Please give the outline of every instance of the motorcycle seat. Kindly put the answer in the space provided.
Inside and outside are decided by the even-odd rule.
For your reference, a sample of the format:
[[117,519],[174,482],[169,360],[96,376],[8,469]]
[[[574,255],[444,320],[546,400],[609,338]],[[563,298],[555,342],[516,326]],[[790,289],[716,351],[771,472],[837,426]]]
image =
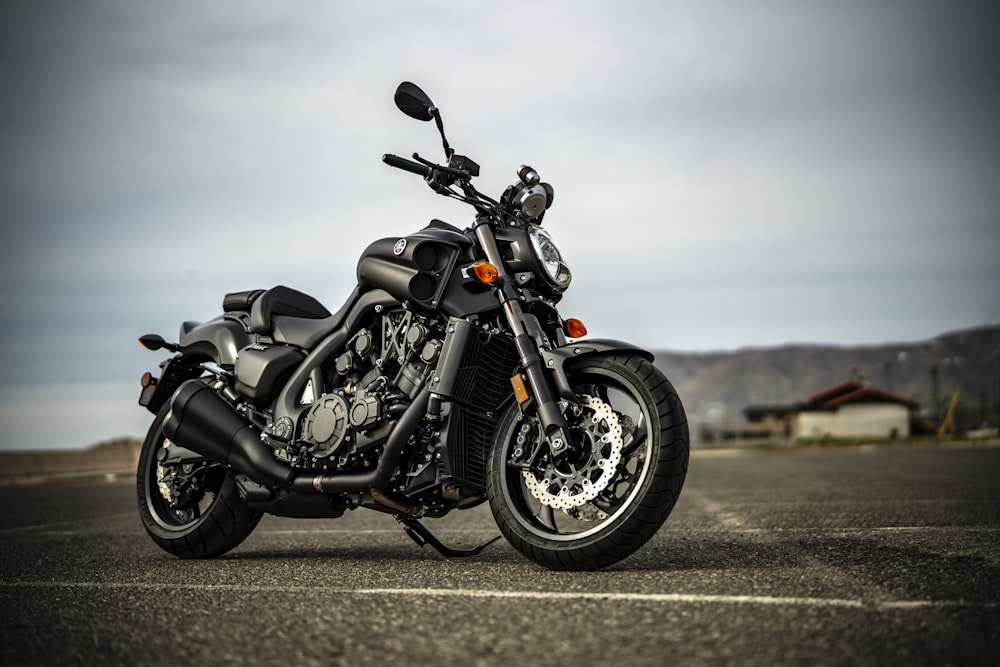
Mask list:
[[306,349],[310,349],[330,333],[340,327],[359,295],[359,288],[355,289],[351,296],[340,310],[332,314],[315,299],[298,291],[283,286],[279,286],[267,291],[255,300],[251,309],[250,326],[254,333],[271,336],[274,341]]
[[279,285],[263,292],[253,300],[250,312],[250,328],[252,332],[262,335],[268,335],[272,333],[274,316],[287,316],[315,320],[331,317],[331,313],[314,298],[291,288]]
[[223,303],[223,311],[227,313],[236,312],[250,312],[253,302],[266,291],[262,289],[255,289],[238,292],[227,293],[224,298]]

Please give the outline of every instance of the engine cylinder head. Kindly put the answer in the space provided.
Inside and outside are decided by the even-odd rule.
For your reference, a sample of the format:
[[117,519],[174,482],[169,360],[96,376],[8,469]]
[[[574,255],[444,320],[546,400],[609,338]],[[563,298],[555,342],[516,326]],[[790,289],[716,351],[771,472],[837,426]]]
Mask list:
[[366,330],[364,330],[357,335],[354,342],[354,348],[356,353],[361,356],[365,356],[372,351],[373,338],[370,332]]

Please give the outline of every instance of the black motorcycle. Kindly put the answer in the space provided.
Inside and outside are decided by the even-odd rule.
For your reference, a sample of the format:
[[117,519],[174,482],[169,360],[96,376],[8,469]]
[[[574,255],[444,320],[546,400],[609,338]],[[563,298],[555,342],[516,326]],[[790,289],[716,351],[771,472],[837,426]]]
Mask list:
[[374,241],[357,264],[357,287],[335,314],[312,297],[284,286],[226,294],[221,315],[205,323],[184,322],[176,344],[152,333],[138,339],[148,349],[176,353],[161,364],[159,377],[145,373],[139,403],[156,415],[141,449],[137,481],[139,513],[149,534],[160,547],[182,558],[212,558],[233,549],[250,534],[264,513],[287,517],[336,518],[349,509],[366,508],[394,515],[410,537],[451,557],[478,554],[488,543],[468,551],[446,547],[419,521],[488,502],[502,535],[523,555],[553,569],[591,569],[610,565],[633,553],[657,531],[674,507],[686,476],[689,448],[688,427],[681,401],[648,352],[615,340],[589,339],[580,320],[562,318],[555,306],[571,282],[571,272],[541,221],[553,201],[553,188],[525,165],[497,202],[471,185],[480,167],[448,146],[439,111],[419,87],[404,81],[394,94],[397,107],[413,119],[436,122],[448,161],[441,166],[414,154],[412,160],[386,154],[384,163],[421,176],[435,192],[471,204],[477,215],[464,231],[438,220],[411,235]]

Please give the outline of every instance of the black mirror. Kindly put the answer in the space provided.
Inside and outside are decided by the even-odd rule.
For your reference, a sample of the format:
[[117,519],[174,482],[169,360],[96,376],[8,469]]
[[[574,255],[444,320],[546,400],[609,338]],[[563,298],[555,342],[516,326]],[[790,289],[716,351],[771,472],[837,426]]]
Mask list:
[[409,82],[403,82],[398,86],[394,96],[395,105],[405,114],[415,119],[423,121],[430,121],[434,116],[431,111],[436,107],[424,91],[414,84]]

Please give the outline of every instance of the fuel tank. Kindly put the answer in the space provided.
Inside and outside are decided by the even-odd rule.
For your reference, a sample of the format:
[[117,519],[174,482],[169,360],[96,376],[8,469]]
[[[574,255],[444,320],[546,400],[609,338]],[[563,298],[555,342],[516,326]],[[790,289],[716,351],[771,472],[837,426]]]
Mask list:
[[471,256],[473,245],[471,239],[446,223],[435,221],[425,229],[405,237],[391,237],[378,240],[369,245],[362,254],[357,266],[358,283],[363,289],[370,288],[383,289],[396,299],[429,309],[437,307],[453,270],[463,255]]

